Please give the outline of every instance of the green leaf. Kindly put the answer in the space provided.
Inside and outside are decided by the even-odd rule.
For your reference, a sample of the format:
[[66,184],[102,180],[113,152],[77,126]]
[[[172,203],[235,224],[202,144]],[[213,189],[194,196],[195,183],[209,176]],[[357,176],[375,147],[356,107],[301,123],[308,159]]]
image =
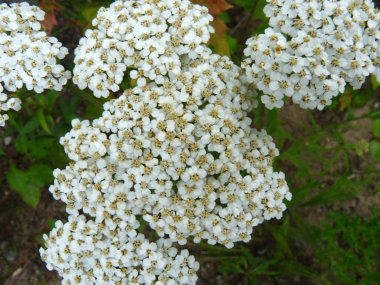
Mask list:
[[355,90],[350,89],[352,96],[353,105],[356,107],[362,107],[373,98],[374,90],[371,85],[367,85],[369,86],[367,88],[363,88],[356,90]]
[[268,110],[267,108],[266,112],[268,123],[267,128],[266,128],[269,134],[273,135],[276,139],[276,143],[277,147],[281,148],[283,144],[286,139],[293,140],[295,139],[288,133],[283,129],[283,125],[281,121],[279,120],[278,115],[278,110],[274,109],[272,110]]
[[255,31],[255,34],[259,34],[263,33],[268,26],[269,20],[269,18],[267,18],[264,12],[264,7],[268,4],[266,0],[255,0],[253,1],[251,0],[247,2],[253,2],[252,8],[250,9],[254,9],[253,12],[253,17],[251,17],[255,20],[259,20],[261,22]]
[[21,134],[15,139],[14,143],[14,147],[15,145],[16,151],[20,154],[25,154],[27,152],[28,148],[29,142],[26,135],[25,134]]
[[367,116],[375,120],[376,119],[378,119],[380,115],[380,110],[371,110],[371,111],[367,113]]
[[232,259],[222,259],[222,261],[218,267],[218,271],[221,273],[231,273],[238,274],[243,273],[246,271],[241,268],[240,258],[239,260],[236,260],[236,258]]
[[1,148],[0,151],[0,156],[4,155],[5,153]]
[[30,179],[33,180],[33,184],[37,186],[42,187],[52,182],[53,180],[52,170],[51,167],[45,164],[36,164],[31,166],[28,170],[28,174]]
[[90,102],[87,106],[85,113],[85,117],[88,119],[93,119],[98,118],[102,115],[103,109],[103,108],[91,103]]
[[52,133],[46,121],[45,115],[43,111],[44,110],[40,108],[40,109],[37,110],[37,117],[41,127],[49,134],[52,135]]
[[229,46],[230,53],[233,54],[237,52],[238,48],[238,41],[234,38],[230,36],[227,33],[226,36],[226,40]]
[[54,219],[49,219],[47,223],[50,230],[52,230],[55,226],[55,224],[56,220]]
[[22,125],[22,120],[18,113],[10,112],[8,113],[9,119],[9,124],[13,126],[19,131],[21,130],[23,126]]
[[377,119],[373,121],[372,130],[374,136],[379,137],[380,137],[380,119]]
[[22,192],[25,187],[26,186],[28,181],[28,177],[26,173],[23,171],[18,169],[13,165],[11,165],[7,175],[8,182],[12,189],[17,190],[15,191],[20,191]]
[[275,239],[276,239],[279,249],[286,253],[288,256],[293,257],[294,257],[292,252],[289,246],[288,242],[286,238],[282,233],[278,232],[272,231],[272,234]]
[[22,195],[22,197],[25,202],[26,203],[34,208],[36,208],[40,200],[41,193],[41,189],[39,187],[32,184],[28,184],[25,189]]
[[301,186],[297,187],[292,190],[292,199],[289,203],[292,205],[297,205],[303,202],[307,197],[311,190],[315,188],[321,183],[316,180],[313,180]]
[[231,19],[229,15],[226,11],[223,12],[218,14],[217,17],[221,19],[224,23],[230,23],[231,21]]
[[257,266],[253,269],[253,272],[256,274],[273,275],[274,273],[275,272],[270,272],[266,271],[269,266],[278,262],[278,259],[270,259],[266,261]]
[[379,160],[380,158],[380,141],[376,140],[373,140],[370,144],[370,152],[371,152],[373,157],[375,160]]
[[86,3],[78,14],[78,19],[81,21],[86,23],[82,24],[84,29],[91,28],[92,26],[92,18],[93,20],[96,16],[99,9],[101,5]]
[[251,252],[246,247],[242,246],[240,248],[242,251],[244,257],[248,262],[250,265],[254,265],[255,264],[255,260]]
[[52,174],[52,170],[50,166],[43,164],[35,164],[25,171],[18,169],[12,164],[7,175],[8,182],[11,188],[19,193],[24,201],[26,203],[35,209],[40,199],[41,191],[41,187],[42,187],[52,182],[53,178]]
[[309,268],[301,263],[294,260],[288,260],[288,259],[279,264],[278,268],[281,268],[283,274],[287,276],[291,276],[293,278],[296,276],[303,276],[312,279],[316,280],[316,284],[321,284],[332,285],[331,283],[327,283],[324,279],[320,278],[322,277],[318,274],[314,272],[316,271]]
[[18,169],[12,165],[9,170],[7,176],[8,182],[11,188],[16,191],[20,193],[21,196],[25,203],[26,203],[34,208],[36,208],[40,198],[40,191],[39,187],[29,183],[30,181],[28,174],[24,171]]
[[46,91],[46,96],[44,96],[44,99],[46,103],[46,108],[48,109],[52,109],[55,103],[57,98],[58,98],[58,94],[56,90],[51,90],[53,89]]
[[34,116],[29,119],[29,120],[25,125],[21,127],[20,132],[20,134],[27,134],[35,130],[39,125],[39,124],[38,120],[36,116]]
[[253,7],[255,5],[255,1],[249,0],[233,0],[231,1],[238,5],[242,7],[247,11],[250,11]]
[[34,158],[40,159],[44,158],[48,158],[54,155],[53,153],[52,155],[52,147],[56,144],[58,143],[56,139],[51,137],[41,137],[32,141],[29,146],[30,155]]
[[293,164],[293,165],[297,167],[297,176],[296,178],[306,177],[310,177],[310,170],[308,165],[305,161],[305,160],[301,158],[299,154],[301,153],[302,148],[306,147],[304,146],[296,146],[291,148],[290,148],[286,151],[281,153],[279,157],[276,159],[281,160],[285,160]]
[[380,83],[377,81],[376,76],[372,75],[371,77],[371,81],[373,88],[373,89],[377,89],[380,85]]
[[348,174],[342,174],[334,184],[329,188],[325,190],[315,196],[308,201],[302,204],[302,206],[313,206],[318,205],[329,204],[351,198],[358,194],[358,193],[364,189],[364,188],[372,178],[369,174],[365,179],[357,181],[352,180],[348,178]]
[[54,166],[54,168],[65,168],[66,166],[70,161],[65,152],[63,146],[57,143],[54,143],[50,149],[51,155],[50,153],[49,159],[51,163],[52,166]]
[[70,124],[72,120],[73,119],[77,117],[75,114],[75,112],[79,103],[80,99],[80,96],[75,96],[71,98],[69,103],[65,103],[67,102],[61,97],[60,96],[59,101],[62,113],[61,113],[63,118],[66,123]]
[[[300,240],[304,240],[308,241],[312,243],[316,243],[319,242],[321,229],[317,226],[311,225],[309,221],[301,215],[295,211],[289,211],[292,218],[292,221],[294,221],[296,230],[292,237]],[[301,229],[303,230],[298,230]]]

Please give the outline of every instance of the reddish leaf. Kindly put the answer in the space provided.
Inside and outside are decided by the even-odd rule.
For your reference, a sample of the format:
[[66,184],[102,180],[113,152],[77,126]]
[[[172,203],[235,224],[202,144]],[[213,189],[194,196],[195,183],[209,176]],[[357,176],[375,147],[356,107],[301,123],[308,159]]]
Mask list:
[[209,9],[209,13],[214,16],[219,14],[233,7],[232,5],[223,0],[193,0],[192,2],[200,5],[205,6]]
[[221,55],[225,55],[230,57],[230,52],[228,43],[226,39],[226,33],[228,29],[228,28],[222,20],[218,18],[215,18],[211,25],[215,28],[215,33],[211,35],[210,43],[214,48],[217,53]]
[[42,0],[39,6],[46,13],[44,21],[41,23],[44,30],[48,36],[50,36],[53,28],[54,26],[58,25],[58,23],[55,16],[55,11],[61,10],[64,8],[59,4],[54,1],[56,0]]
[[346,89],[344,95],[339,97],[339,110],[342,111],[346,109],[350,104],[351,106],[352,100],[352,95],[350,91]]
[[205,6],[209,9],[209,13],[214,16],[214,21],[211,23],[215,30],[215,33],[211,35],[210,44],[214,47],[215,51],[221,55],[225,55],[230,57],[230,52],[228,43],[226,39],[226,33],[228,28],[222,20],[215,16],[233,7],[233,6],[224,0],[192,0],[193,3]]

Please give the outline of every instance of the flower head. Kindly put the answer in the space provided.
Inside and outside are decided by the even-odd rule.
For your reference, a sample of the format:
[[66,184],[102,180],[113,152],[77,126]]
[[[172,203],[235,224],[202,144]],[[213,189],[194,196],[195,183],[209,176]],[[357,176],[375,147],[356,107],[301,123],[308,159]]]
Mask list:
[[116,1],[108,8],[101,8],[93,22],[95,29],[87,30],[84,38],[82,38],[75,52],[74,82],[81,88],[89,87],[97,97],[108,97],[109,93],[117,91],[126,71],[132,69],[130,76],[137,79],[140,86],[144,85],[147,79],[162,84],[164,77],[174,78],[180,74],[183,57],[196,58],[204,52],[203,44],[207,43],[213,30],[210,24],[212,16],[208,14],[207,8],[192,4],[187,0],[183,1],[173,0],[149,1],[121,1]]
[[[135,82],[132,87],[124,91],[120,96],[105,103],[102,116],[92,121],[73,119],[72,130],[60,140],[72,162],[64,169],[55,169],[55,182],[49,189],[55,198],[63,201],[72,219],[82,219],[81,213],[87,215],[105,236],[104,243],[114,253],[100,260],[99,279],[101,283],[108,284],[102,276],[111,276],[118,282],[132,284],[194,284],[196,280],[195,272],[199,266],[186,249],[177,254],[177,250],[171,247],[171,241],[184,245],[190,236],[196,243],[203,239],[212,244],[218,243],[230,248],[237,241],[249,241],[253,228],[267,219],[280,218],[285,208],[284,200],[292,198],[282,172],[273,172],[272,163],[278,152],[272,139],[266,132],[253,129],[248,113],[256,104],[256,92],[248,82],[243,70],[226,57],[214,54],[205,46],[212,28],[208,25],[211,18],[206,9],[186,1],[167,0],[147,1],[116,1],[109,9],[101,8],[95,21],[96,29],[87,31],[76,52],[74,80],[81,88],[89,87],[96,96],[108,96],[109,92],[117,91],[126,71]],[[74,254],[62,262],[54,253],[55,243],[50,243],[46,252],[42,250],[42,256],[52,268],[56,268],[66,277],[59,264],[76,264],[84,249],[73,243]],[[127,225],[120,245],[128,242],[127,251],[138,256],[128,260],[127,280],[119,280],[119,270],[127,265],[119,261],[118,245],[112,243],[119,237],[120,225]],[[161,238],[156,245],[143,242],[136,232],[137,219],[144,219]],[[140,239],[138,249],[129,244],[128,239]],[[67,270],[68,278],[77,278],[78,274],[72,274]],[[166,257],[169,263],[155,262]],[[106,275],[103,263],[110,270]],[[146,257],[147,248],[152,254]],[[81,271],[79,276],[89,276]],[[85,284],[95,281],[85,279]],[[78,283],[83,279],[73,280]]]
[[282,200],[291,198],[283,174],[272,171],[272,160],[279,154],[270,136],[264,131],[259,132],[250,126],[251,121],[246,112],[252,108],[249,89],[238,67],[225,57],[214,55],[206,50],[203,57],[188,61],[182,68],[181,74],[171,80],[165,80],[161,86],[154,82],[125,91],[122,96],[105,104],[103,115],[92,122],[75,120],[72,131],[60,140],[73,163],[65,169],[55,171],[55,183],[50,189],[56,198],[68,203],[67,209],[72,215],[81,210],[101,221],[115,215],[122,220],[129,220],[127,213],[141,215],[160,236],[168,235],[171,240],[184,244],[187,237],[192,236],[196,242],[206,238],[210,244],[219,243],[231,248],[236,241],[251,239],[252,228],[267,219],[280,218],[285,207]]
[[56,222],[55,227],[48,235],[43,235],[47,248],[40,248],[40,255],[46,263],[49,270],[56,269],[63,279],[61,284],[81,284],[85,285],[98,284],[112,285],[119,284],[195,284],[197,279],[196,272],[200,266],[187,250],[178,251],[169,240],[159,239],[156,244],[148,241],[143,234],[137,234],[136,230],[140,224],[136,221],[132,222],[118,221],[116,228],[109,228],[105,223],[96,223],[82,215],[79,216],[69,216],[68,222],[64,224],[60,221]]
[[312,109],[316,108],[320,110],[331,103],[332,98],[343,92],[346,84],[350,84],[354,89],[360,88],[368,75],[372,73],[380,79],[380,50],[378,42],[380,35],[380,15],[374,8],[373,2],[368,0],[360,1],[334,1],[330,0],[316,1],[300,1],[278,0],[269,2],[263,10],[270,19],[269,23],[271,27],[267,29],[265,33],[249,39],[244,53],[247,58],[243,64],[249,81],[255,83],[259,89],[263,92],[262,101],[268,108],[282,107],[284,97],[291,97],[293,101],[302,107]]
[[18,111],[21,107],[21,100],[11,94],[24,86],[29,90],[40,93],[47,89],[61,90],[70,76],[70,72],[64,70],[63,66],[57,63],[57,59],[63,59],[68,52],[56,38],[47,36],[45,32],[40,31],[41,27],[40,21],[44,20],[44,12],[39,8],[24,2],[15,4],[8,5],[4,3],[0,5],[0,126],[4,126],[5,122],[8,118],[8,115],[2,113],[12,109]]

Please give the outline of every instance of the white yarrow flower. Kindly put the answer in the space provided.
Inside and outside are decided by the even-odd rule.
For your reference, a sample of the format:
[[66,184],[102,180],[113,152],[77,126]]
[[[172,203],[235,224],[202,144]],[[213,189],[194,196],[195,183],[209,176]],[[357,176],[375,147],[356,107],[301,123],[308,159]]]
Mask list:
[[[264,34],[248,39],[247,47],[244,51],[246,58],[242,65],[246,72],[248,80],[256,85],[264,94],[261,99],[265,106],[271,109],[281,107],[284,96],[291,97],[293,102],[298,104],[302,107],[312,109],[316,108],[320,110],[332,103],[331,99],[344,91],[345,84],[349,84],[355,89],[361,88],[366,76],[373,73],[380,81],[380,50],[378,41],[380,32],[380,13],[375,9],[372,1],[362,0],[354,3],[348,0],[336,2],[331,0],[317,1],[297,1],[285,0],[269,1],[263,10],[269,19],[270,26]],[[283,82],[280,87],[279,76]]]
[[71,76],[69,71],[64,71],[63,65],[57,64],[57,58],[62,59],[68,52],[56,38],[47,36],[45,32],[40,31],[41,27],[39,21],[43,21],[45,13],[38,6],[32,6],[25,2],[7,5],[6,3],[0,4],[0,46],[0,126],[4,126],[5,122],[8,118],[4,111],[12,110],[19,111],[21,108],[21,101],[11,94],[24,86],[29,90],[33,90],[37,93],[41,93],[46,89],[53,89],[59,91]]
[[[80,88],[90,87],[95,96],[104,97],[118,89],[127,68],[134,84],[117,98],[105,103],[102,116],[92,121],[72,120],[72,130],[59,140],[72,162],[64,169],[54,170],[54,183],[49,189],[55,198],[67,204],[66,210],[70,215],[68,223],[53,231],[47,241],[47,250],[40,251],[49,268],[54,268],[67,280],[74,284],[188,284],[195,284],[199,265],[186,249],[179,252],[171,243],[185,244],[190,236],[196,243],[205,240],[210,244],[222,244],[230,249],[237,241],[249,241],[254,227],[268,219],[279,218],[286,207],[283,200],[291,198],[283,173],[272,170],[273,158],[279,154],[272,139],[266,132],[253,129],[248,114],[257,104],[255,91],[242,70],[229,59],[212,53],[205,45],[213,29],[209,24],[212,19],[205,8],[186,1],[162,0],[158,1],[116,1],[108,8],[101,8],[93,22],[97,29],[87,31],[76,51],[74,79]],[[271,60],[264,53],[261,60],[277,82],[272,88],[290,96],[289,85],[285,86],[283,72],[272,67],[278,62],[288,65],[289,59],[277,52]],[[150,243],[139,233],[137,217],[142,217],[157,235],[168,239],[157,241],[157,245]],[[275,31],[268,31],[268,37],[260,45],[275,45]],[[285,50],[287,45],[286,37],[278,36],[280,51]],[[57,243],[69,245],[63,248],[64,255],[57,255]],[[278,92],[276,101],[281,102],[282,93]],[[305,63],[301,62],[295,69],[300,70]],[[73,268],[72,264],[79,264],[78,268]],[[69,244],[66,236],[73,240]]]

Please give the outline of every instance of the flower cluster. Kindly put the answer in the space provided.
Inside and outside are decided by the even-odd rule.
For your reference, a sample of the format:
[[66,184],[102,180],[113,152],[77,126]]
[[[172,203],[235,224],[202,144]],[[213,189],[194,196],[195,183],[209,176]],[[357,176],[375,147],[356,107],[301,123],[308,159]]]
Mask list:
[[[83,220],[84,214],[98,230],[95,234],[107,236],[103,242],[116,249],[112,256],[119,256],[125,243],[140,236],[135,234],[136,220],[143,219],[162,239],[152,251],[159,255],[163,243],[167,248],[174,242],[184,245],[190,236],[196,243],[206,239],[211,244],[219,243],[231,249],[236,241],[249,241],[254,227],[266,220],[274,218],[280,219],[285,208],[284,200],[292,198],[282,172],[273,172],[272,161],[279,153],[267,132],[253,129],[248,114],[256,104],[256,92],[246,78],[244,71],[227,58],[215,54],[205,45],[212,29],[208,24],[211,18],[206,9],[186,1],[164,0],[147,0],[143,1],[116,1],[109,9],[101,8],[94,23],[98,28],[87,32],[76,51],[74,81],[82,88],[90,87],[95,96],[108,96],[110,91],[117,91],[126,71],[136,82],[131,88],[124,91],[120,96],[105,103],[102,116],[92,121],[72,120],[72,129],[60,141],[72,162],[64,169],[55,169],[55,182],[49,189],[55,198],[67,204],[66,210],[72,220]],[[185,251],[180,255],[178,264],[164,261],[149,276],[150,260],[123,257],[119,258],[101,257],[98,276],[82,282],[104,282],[103,275],[119,283],[119,272],[129,264],[131,275],[138,282],[146,284],[194,284],[198,264]],[[48,261],[49,267],[57,270],[75,284],[83,281],[76,277],[94,275],[93,266],[83,267],[87,243],[83,243],[83,248],[64,239],[58,243],[48,243],[48,251],[42,250],[42,257]],[[68,261],[57,244],[68,245],[68,250],[76,253]],[[116,247],[111,245],[118,234],[124,237]],[[169,253],[170,258],[162,254],[159,259],[169,260],[175,256]],[[167,263],[175,267],[163,270]],[[56,230],[51,235],[56,241]]]
[[56,38],[47,36],[45,32],[41,31],[41,26],[40,21],[44,20],[44,12],[39,8],[35,6],[31,6],[26,2],[8,5],[4,3],[0,5],[0,126],[4,126],[9,115],[2,113],[11,109],[18,111],[21,107],[21,103],[20,99],[8,94],[14,92],[24,86],[29,90],[39,93],[46,89],[51,89],[60,90],[70,76],[70,72],[64,70],[63,66],[57,63],[57,58],[60,59],[64,58],[68,51]]
[[264,12],[270,19],[269,23],[271,27],[267,29],[265,33],[249,39],[244,53],[247,58],[243,64],[249,81],[254,82],[263,93],[262,102],[269,108],[282,107],[284,96],[291,97],[293,101],[302,107],[312,109],[316,108],[320,110],[331,103],[331,99],[344,91],[345,85],[349,84],[355,89],[360,88],[368,75],[372,73],[380,79],[379,56],[380,50],[378,41],[380,37],[380,15],[374,8],[374,4],[369,0],[349,0],[337,1],[331,0],[311,1],[272,0],[264,7]]
[[73,130],[60,140],[66,152],[74,162],[64,170],[55,170],[55,183],[50,189],[54,196],[68,204],[68,210],[72,215],[81,210],[101,221],[107,217],[115,215],[122,220],[126,219],[125,211],[142,216],[160,236],[168,235],[171,240],[184,244],[187,237],[192,236],[196,242],[206,238],[210,244],[220,243],[232,248],[234,241],[250,240],[252,228],[267,219],[280,218],[285,207],[282,199],[291,197],[282,173],[272,172],[272,160],[279,153],[271,139],[264,131],[258,132],[250,127],[251,121],[245,112],[251,108],[247,86],[242,83],[243,76],[239,72],[239,68],[226,58],[209,53],[208,58],[201,57],[188,63],[176,80],[166,80],[162,86],[152,83],[128,90],[120,97],[105,104],[103,116],[91,123],[87,121],[73,121]]
[[93,22],[96,29],[86,31],[85,37],[81,39],[79,44],[75,51],[74,83],[83,89],[87,87],[91,89],[96,97],[107,97],[110,91],[114,92],[120,89],[118,85],[122,82],[124,74],[127,69],[134,69],[130,73],[132,78],[136,78],[139,85],[144,86],[147,79],[156,81],[158,84],[162,84],[165,76],[175,77],[181,73],[181,56],[195,58],[203,51],[202,44],[206,44],[213,29],[209,24],[212,18],[207,9],[198,5],[193,5],[190,1],[168,0],[154,1],[146,0],[144,1],[116,1],[108,8],[101,8]]
[[66,285],[75,284],[89,285],[94,284],[110,285],[125,284],[135,285],[142,284],[172,285],[177,284],[195,284],[197,277],[196,272],[200,266],[186,249],[179,253],[169,240],[160,239],[157,243],[151,243],[142,234],[138,234],[136,230],[139,226],[138,221],[131,219],[127,222],[121,221],[111,227],[102,223],[97,224],[81,215],[77,217],[70,216],[68,222],[64,224],[60,221],[56,222],[55,227],[48,236],[43,235],[48,249],[40,249],[41,258],[47,263],[48,269],[56,269],[63,278],[62,284]]

